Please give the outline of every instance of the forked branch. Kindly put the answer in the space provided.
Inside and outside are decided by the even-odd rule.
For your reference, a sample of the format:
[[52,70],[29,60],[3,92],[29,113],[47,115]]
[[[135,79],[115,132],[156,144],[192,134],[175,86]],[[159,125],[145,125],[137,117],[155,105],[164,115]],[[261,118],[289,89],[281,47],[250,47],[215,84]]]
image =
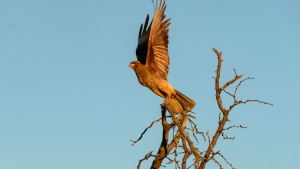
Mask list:
[[[214,135],[212,140],[209,143],[209,145],[205,153],[203,160],[202,160],[199,168],[204,169],[207,163],[211,160],[213,160],[221,169],[222,167],[219,162],[218,163],[214,157],[214,148],[216,145],[221,135],[224,139],[231,140],[235,138],[236,137],[230,137],[225,134],[224,131],[233,128],[247,128],[241,125],[239,126],[235,126],[235,125],[225,128],[226,123],[229,121],[229,115],[232,109],[236,106],[240,104],[244,104],[252,102],[260,103],[269,105],[273,105],[272,104],[267,102],[256,99],[252,100],[251,99],[244,101],[238,100],[236,96],[238,90],[242,83],[246,81],[247,80],[252,79],[254,78],[249,78],[249,77],[242,80],[240,79],[244,76],[242,74],[238,74],[234,68],[234,72],[235,76],[232,79],[228,81],[223,85],[220,84],[220,80],[222,67],[222,52],[221,52],[214,48],[213,51],[215,52],[218,61],[215,82],[215,94],[217,102],[217,104],[219,108],[223,115],[219,118],[218,127]],[[227,94],[233,98],[233,104],[228,107],[230,108],[226,108],[223,104],[223,100],[221,96],[223,91]],[[233,93],[229,92],[225,89],[232,85],[239,80],[239,83],[237,84]],[[230,166],[233,168],[232,164],[228,162],[226,158],[222,155],[218,153],[226,163],[231,165]]]

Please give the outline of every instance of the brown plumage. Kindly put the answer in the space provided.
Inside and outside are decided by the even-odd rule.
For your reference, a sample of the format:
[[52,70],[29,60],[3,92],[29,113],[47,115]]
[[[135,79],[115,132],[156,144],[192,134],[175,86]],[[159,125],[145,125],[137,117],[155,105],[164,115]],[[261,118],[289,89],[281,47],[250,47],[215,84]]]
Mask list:
[[166,19],[165,13],[166,5],[164,0],[160,0],[160,1],[156,6],[156,10],[154,15],[152,21],[148,27],[149,15],[147,15],[144,26],[142,24],[139,31],[138,41],[138,45],[136,50],[137,60],[130,63],[129,67],[130,66],[135,72],[139,82],[144,86],[149,88],[153,92],[161,97],[165,99],[165,104],[169,110],[174,112],[179,113],[189,112],[195,106],[195,102],[189,98],[172,87],[167,78],[168,74],[169,61],[168,50],[168,34],[170,22],[170,19]]

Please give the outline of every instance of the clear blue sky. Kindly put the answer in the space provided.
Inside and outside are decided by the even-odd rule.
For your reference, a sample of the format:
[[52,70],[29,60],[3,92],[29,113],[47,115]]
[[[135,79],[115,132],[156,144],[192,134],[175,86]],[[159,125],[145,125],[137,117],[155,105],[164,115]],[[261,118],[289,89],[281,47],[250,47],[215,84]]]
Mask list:
[[[135,59],[138,28],[144,20],[147,13],[153,14],[153,6],[150,1],[144,0],[117,1],[113,0],[88,0],[84,1],[58,0],[0,0],[0,169],[118,169],[122,168],[129,169],[135,168],[138,160],[149,150],[156,150],[160,141],[161,134],[159,125],[150,131],[139,144],[132,147],[129,140],[136,138],[148,123],[160,115],[159,103],[163,100],[138,84],[135,74],[128,66],[129,62]],[[224,63],[223,81],[233,76],[232,67],[240,72],[256,78],[241,88],[240,98],[259,98],[273,102],[275,106],[249,105],[236,109],[231,116],[231,124],[244,124],[249,128],[233,130],[229,134],[238,137],[232,142],[220,142],[219,147],[225,155],[237,168],[248,169],[283,169],[298,169],[300,133],[298,124],[300,119],[299,104],[299,89],[300,9],[300,0],[188,0],[168,0],[167,15],[172,18],[169,50],[171,61],[169,79],[174,86],[196,101],[197,122],[203,131],[213,132],[217,123],[218,112],[214,98],[213,78],[216,60],[211,48],[215,47],[223,51]]]

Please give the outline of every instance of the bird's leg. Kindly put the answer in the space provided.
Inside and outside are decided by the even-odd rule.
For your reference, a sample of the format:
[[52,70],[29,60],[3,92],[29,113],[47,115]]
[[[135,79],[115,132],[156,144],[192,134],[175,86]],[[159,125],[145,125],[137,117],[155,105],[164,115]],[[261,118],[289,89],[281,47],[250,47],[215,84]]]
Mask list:
[[161,108],[162,109],[166,109],[166,105],[165,100],[164,102],[160,104]]

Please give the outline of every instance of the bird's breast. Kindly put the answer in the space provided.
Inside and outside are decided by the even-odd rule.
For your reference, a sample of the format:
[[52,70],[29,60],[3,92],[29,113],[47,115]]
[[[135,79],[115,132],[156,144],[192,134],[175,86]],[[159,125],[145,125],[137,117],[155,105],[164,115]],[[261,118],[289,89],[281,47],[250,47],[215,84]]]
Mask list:
[[154,81],[154,79],[150,76],[146,74],[137,74],[137,77],[140,84],[147,87],[151,87]]

